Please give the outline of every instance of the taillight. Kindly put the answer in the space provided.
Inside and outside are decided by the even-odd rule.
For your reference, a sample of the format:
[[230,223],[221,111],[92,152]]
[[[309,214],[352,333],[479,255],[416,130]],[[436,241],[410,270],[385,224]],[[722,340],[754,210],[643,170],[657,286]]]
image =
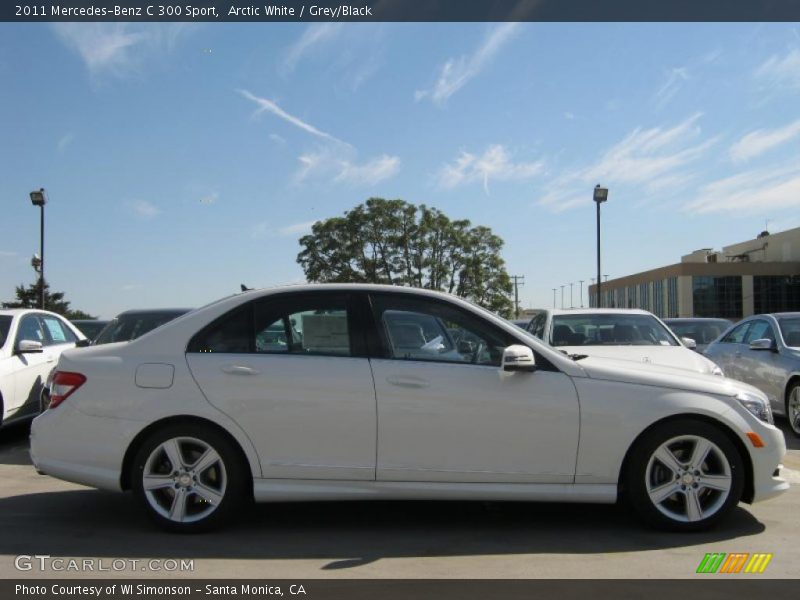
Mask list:
[[80,373],[56,371],[54,375],[50,387],[50,399],[49,408],[54,408],[60,404],[82,385],[86,382],[86,377]]

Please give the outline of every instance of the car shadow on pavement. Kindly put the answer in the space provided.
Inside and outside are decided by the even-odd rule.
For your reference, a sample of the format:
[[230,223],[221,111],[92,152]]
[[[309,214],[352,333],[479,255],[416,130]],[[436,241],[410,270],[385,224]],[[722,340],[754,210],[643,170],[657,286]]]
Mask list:
[[718,528],[704,533],[678,534],[646,529],[629,512],[612,505],[570,505],[543,503],[420,501],[331,502],[260,504],[249,509],[239,522],[219,531],[193,536],[163,533],[154,527],[142,512],[131,495],[88,490],[29,494],[0,498],[0,555],[47,554],[54,556],[133,558],[321,559],[330,561],[324,569],[345,569],[364,565],[383,558],[483,555],[612,553],[702,545],[759,534],[766,528],[744,508],[739,508]]

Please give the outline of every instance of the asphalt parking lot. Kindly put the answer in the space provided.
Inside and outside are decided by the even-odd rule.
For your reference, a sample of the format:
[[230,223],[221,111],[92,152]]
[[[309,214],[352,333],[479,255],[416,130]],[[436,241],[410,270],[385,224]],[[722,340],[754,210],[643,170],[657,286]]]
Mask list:
[[[800,441],[787,432],[786,474],[792,483],[790,491],[776,499],[753,506],[741,505],[727,522],[714,531],[697,534],[671,534],[645,529],[621,508],[609,506],[512,503],[413,502],[261,504],[253,508],[237,525],[220,532],[191,536],[166,534],[154,529],[129,494],[111,494],[37,475],[28,458],[28,425],[16,425],[0,431],[0,578],[86,577],[309,578],[677,578],[710,577],[694,573],[706,552],[761,552],[775,555],[764,574],[755,577],[794,578],[800,576]],[[64,558],[92,559],[93,571],[40,569],[35,560],[19,562],[19,555],[47,555]],[[193,570],[173,571],[168,559],[193,559]],[[30,571],[19,571],[16,565],[34,562]],[[786,433],[787,423],[778,421]]]

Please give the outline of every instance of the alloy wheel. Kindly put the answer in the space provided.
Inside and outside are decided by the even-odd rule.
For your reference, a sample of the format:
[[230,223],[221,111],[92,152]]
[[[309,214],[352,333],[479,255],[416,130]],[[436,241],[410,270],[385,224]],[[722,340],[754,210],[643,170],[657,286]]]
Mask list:
[[787,417],[791,428],[796,435],[800,435],[800,385],[796,385],[791,391],[787,403]]
[[713,442],[699,435],[683,435],[670,439],[658,446],[649,459],[645,472],[646,491],[654,507],[671,520],[687,523],[697,522],[709,518],[721,509],[730,495],[733,482],[731,465],[724,452]]
[[223,500],[228,486],[228,478],[224,462],[218,452],[207,442],[191,437],[175,437],[163,441],[151,451],[145,463],[142,475],[142,487],[146,500],[154,511],[169,521],[177,523],[190,523],[204,519],[214,512]]

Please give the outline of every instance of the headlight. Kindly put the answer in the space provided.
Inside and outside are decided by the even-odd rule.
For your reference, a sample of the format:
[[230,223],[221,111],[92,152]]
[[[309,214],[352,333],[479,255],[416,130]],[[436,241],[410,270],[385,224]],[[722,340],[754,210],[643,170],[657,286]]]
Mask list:
[[714,366],[711,371],[712,376],[713,375],[718,375],[716,376],[724,377],[724,372],[719,366],[715,365]]
[[774,423],[773,417],[769,401],[749,392],[741,391],[736,397],[740,404],[759,419],[773,425]]

